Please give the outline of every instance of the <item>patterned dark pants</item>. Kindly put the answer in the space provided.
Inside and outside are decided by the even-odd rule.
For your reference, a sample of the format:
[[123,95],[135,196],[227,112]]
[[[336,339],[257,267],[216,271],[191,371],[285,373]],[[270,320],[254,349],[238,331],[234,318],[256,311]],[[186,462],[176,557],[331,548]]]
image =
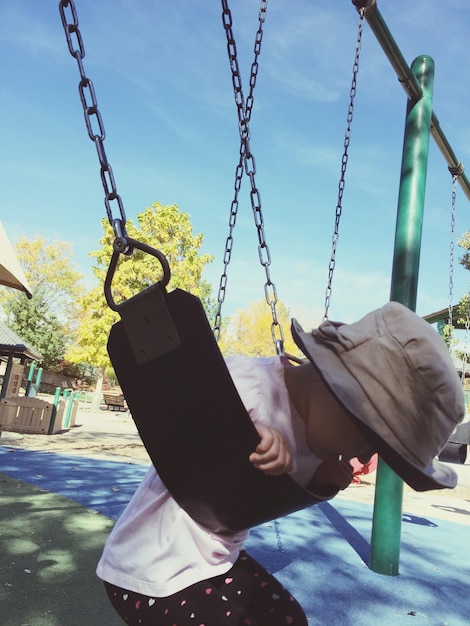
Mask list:
[[108,595],[115,609],[124,622],[133,626],[307,626],[307,619],[299,604],[281,584],[258,563],[243,551],[234,566],[225,574],[195,584],[171,596],[164,598],[154,598],[137,594],[105,583]]

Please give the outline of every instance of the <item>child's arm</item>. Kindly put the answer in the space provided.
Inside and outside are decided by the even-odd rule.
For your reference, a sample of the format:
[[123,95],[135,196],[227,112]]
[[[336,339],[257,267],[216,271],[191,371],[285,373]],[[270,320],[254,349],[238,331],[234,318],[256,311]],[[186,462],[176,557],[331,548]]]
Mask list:
[[250,455],[249,459],[255,467],[270,475],[278,475],[286,473],[292,469],[292,458],[285,441],[281,434],[276,430],[269,427],[261,423],[254,424],[261,438],[261,441],[254,452]]

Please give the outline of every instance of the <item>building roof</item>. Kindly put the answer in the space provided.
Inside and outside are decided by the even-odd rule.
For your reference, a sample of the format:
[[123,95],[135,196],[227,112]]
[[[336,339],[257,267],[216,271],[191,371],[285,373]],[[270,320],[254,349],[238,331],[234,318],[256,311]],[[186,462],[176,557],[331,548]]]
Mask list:
[[[447,323],[449,318],[449,307],[423,316],[423,319],[427,321],[431,324],[438,322],[443,322]],[[463,317],[459,310],[459,304],[453,305],[452,312],[452,322],[453,326],[457,329],[465,329],[465,323],[458,321]]]
[[8,356],[25,357],[37,361],[41,361],[43,357],[41,353],[36,350],[29,344],[22,339],[10,329],[9,329],[4,322],[0,321],[0,356]]

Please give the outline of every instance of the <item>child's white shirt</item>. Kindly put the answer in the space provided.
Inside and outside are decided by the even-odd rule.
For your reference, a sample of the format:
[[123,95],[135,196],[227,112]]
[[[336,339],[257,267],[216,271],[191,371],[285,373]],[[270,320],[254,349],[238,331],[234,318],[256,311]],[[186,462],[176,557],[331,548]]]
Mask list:
[[[150,597],[167,597],[195,583],[227,572],[236,561],[249,531],[241,531],[232,535],[220,535],[207,530],[195,522],[176,502],[169,493],[152,465],[118,521],[109,537],[97,568],[97,576],[116,586]],[[308,483],[321,461],[310,452],[306,440],[306,426],[290,401],[284,379],[284,367],[280,357],[257,359],[242,357],[229,357],[226,362],[243,403],[253,422],[261,422],[279,431],[284,438],[293,458],[293,470],[289,473],[302,487]]]

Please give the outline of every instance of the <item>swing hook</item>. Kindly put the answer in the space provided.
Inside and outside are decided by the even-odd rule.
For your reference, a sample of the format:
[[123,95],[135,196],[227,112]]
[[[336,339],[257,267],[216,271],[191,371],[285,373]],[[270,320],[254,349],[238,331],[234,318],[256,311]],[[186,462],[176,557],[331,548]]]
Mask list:
[[448,165],[448,169],[450,173],[453,177],[457,178],[463,175],[464,171],[464,167],[463,163],[460,161],[454,166]]
[[[104,283],[104,292],[107,304],[114,311],[118,312],[124,303],[118,304],[115,302],[111,291],[111,285],[118,263],[120,253],[129,254],[123,250],[131,250],[130,255],[134,249],[138,249],[157,258],[161,265],[163,273],[162,277],[158,284],[162,290],[168,285],[171,275],[170,267],[168,261],[162,252],[144,243],[127,236],[123,237],[121,232],[121,238],[117,235],[113,245],[113,252]],[[116,220],[113,222],[120,222],[120,220]]]
[[166,302],[166,287],[170,279],[170,268],[167,260],[162,252],[134,239],[127,238],[127,243],[132,249],[136,248],[157,258],[162,267],[163,273],[161,280],[117,305],[111,291],[111,285],[117,266],[120,252],[114,249],[110,262],[104,284],[104,293],[108,306],[113,310],[119,313],[130,348],[138,365],[144,364],[177,348],[181,342]]
[[358,11],[359,12],[364,11],[363,15],[366,16],[370,12],[376,9],[376,4],[377,4],[376,0],[352,0],[352,4],[355,6]]

